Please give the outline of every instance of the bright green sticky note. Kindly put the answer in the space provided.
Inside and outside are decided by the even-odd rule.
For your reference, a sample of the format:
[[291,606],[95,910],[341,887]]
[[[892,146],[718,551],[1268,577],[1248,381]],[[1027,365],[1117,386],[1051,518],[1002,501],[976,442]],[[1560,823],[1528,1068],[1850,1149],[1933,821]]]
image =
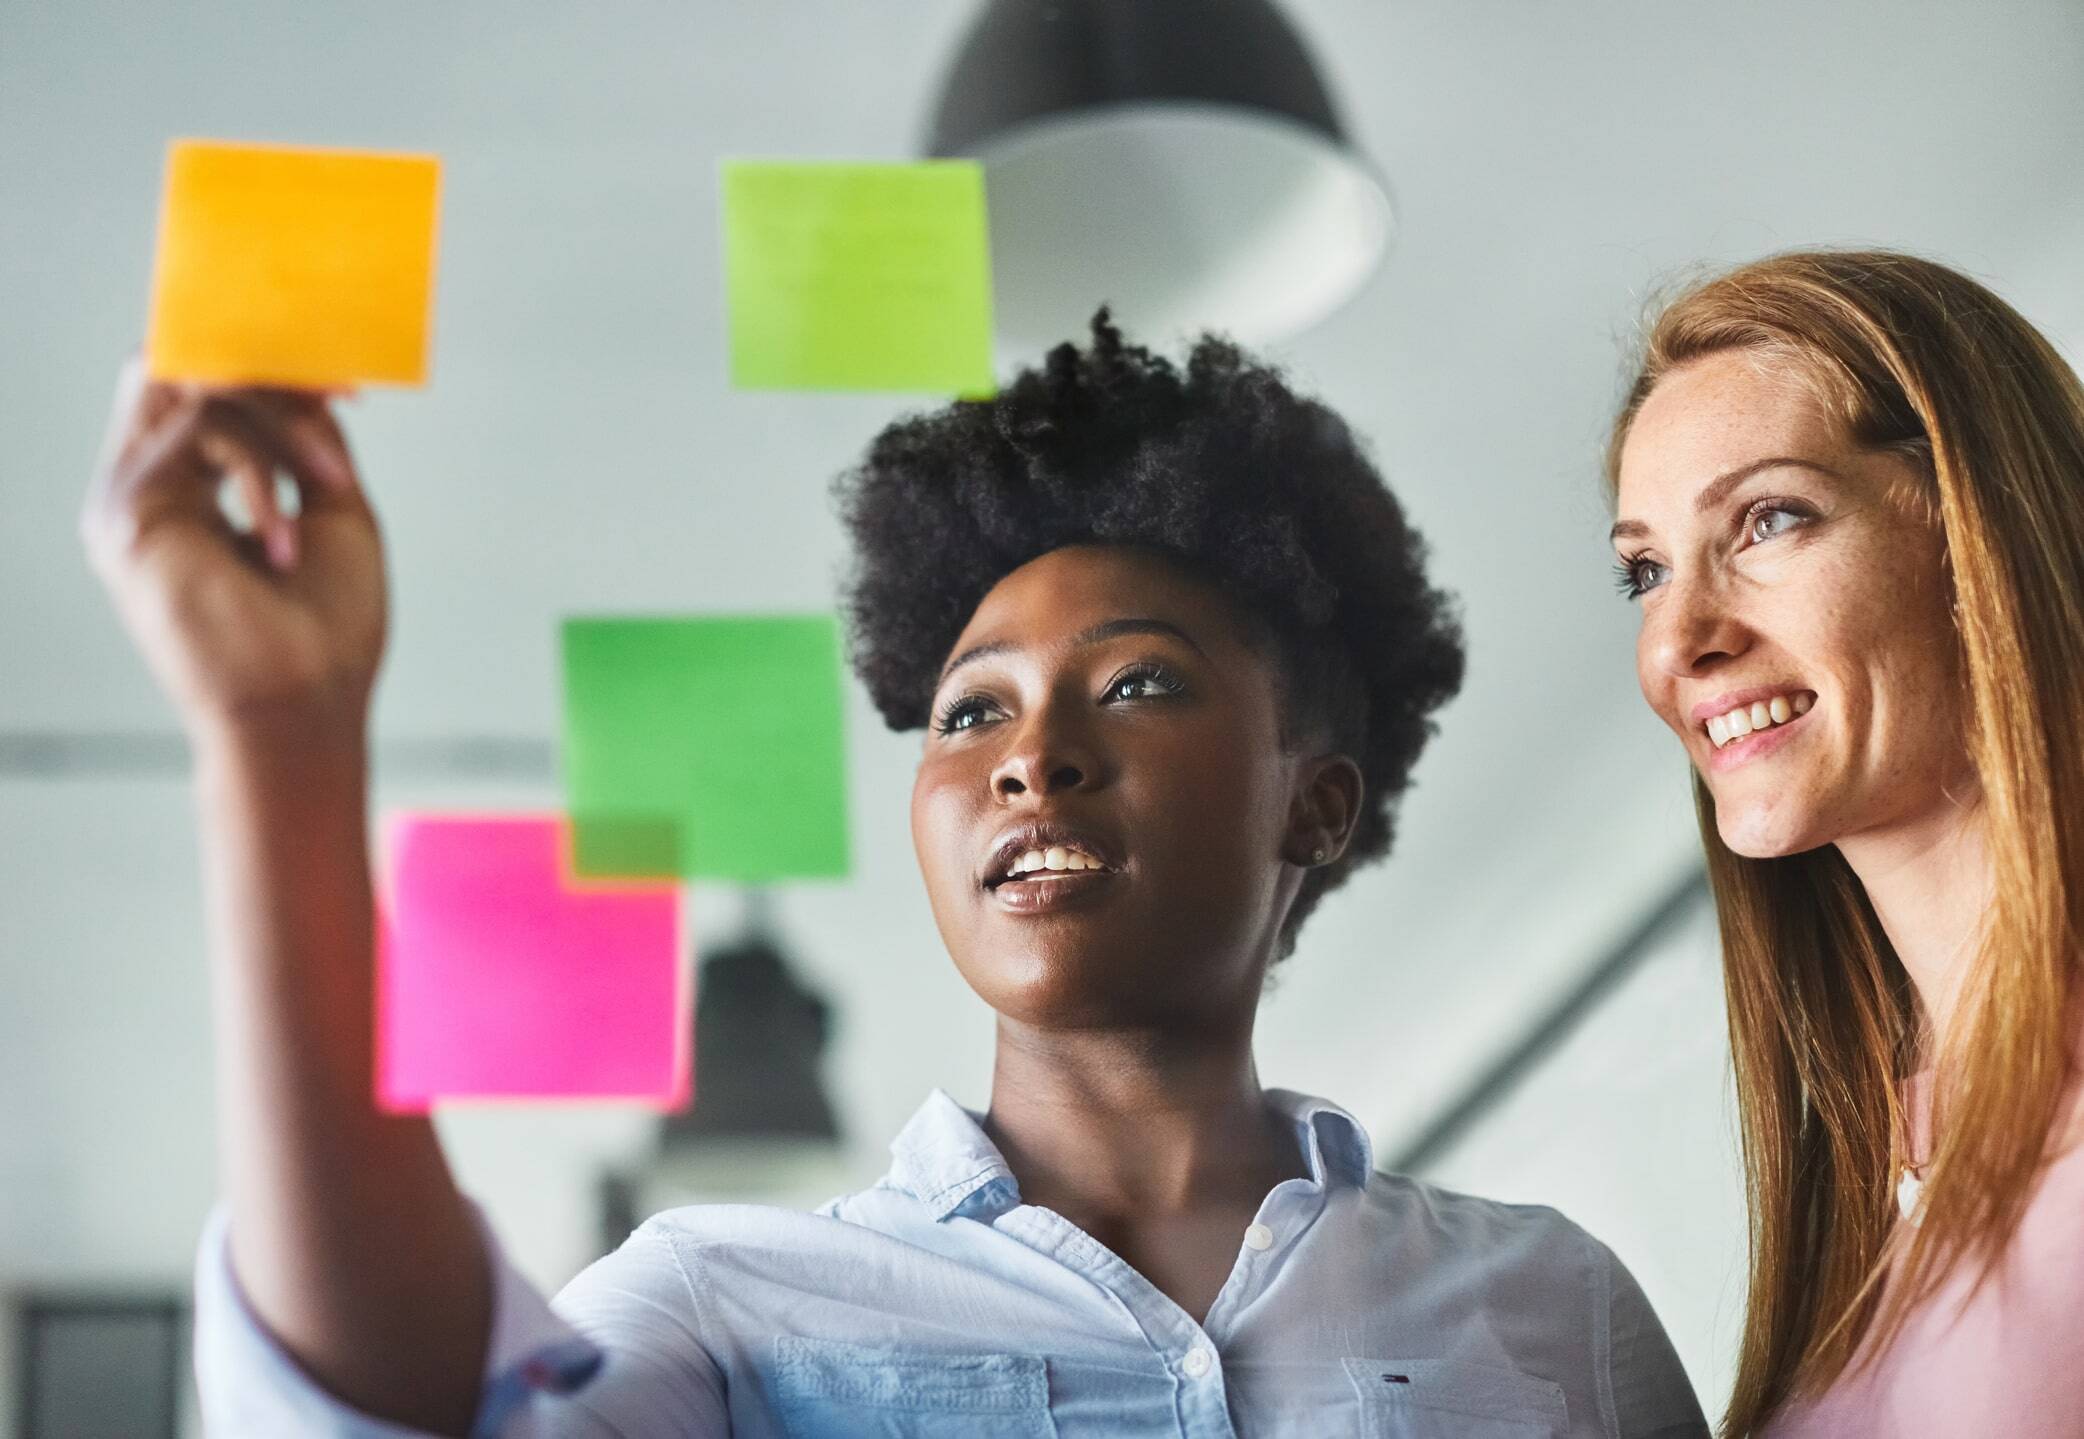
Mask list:
[[687,876],[755,881],[845,875],[848,863],[839,636],[831,616],[733,617],[685,618],[573,618],[563,622],[564,775],[573,839],[572,871],[580,878]]
[[721,167],[732,381],[741,388],[920,391],[987,397],[995,391],[991,365],[991,283],[983,171],[975,161],[948,160],[907,163],[800,162],[731,160]]

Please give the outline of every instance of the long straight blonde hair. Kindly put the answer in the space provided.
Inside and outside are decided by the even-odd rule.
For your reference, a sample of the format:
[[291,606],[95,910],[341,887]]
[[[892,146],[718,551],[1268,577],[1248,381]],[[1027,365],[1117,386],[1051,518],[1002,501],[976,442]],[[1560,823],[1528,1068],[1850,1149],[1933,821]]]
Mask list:
[[2016,1226],[2038,1173],[2068,1075],[2068,1028],[2084,924],[2084,387],[2045,338],[1988,288],[1942,265],[1895,252],[1806,251],[1772,256],[1692,287],[1656,315],[1607,451],[1610,495],[1631,424],[1653,388],[1672,369],[1714,353],[1741,349],[1810,383],[1859,445],[1912,457],[1924,474],[1923,504],[1943,537],[1965,691],[1966,749],[1980,782],[1995,892],[1949,1034],[1939,1037],[1937,1095],[1921,1222],[1901,1256],[1891,1254],[1892,1181],[1907,1144],[1899,1082],[1914,1061],[1918,1035],[1915,994],[1856,877],[1833,846],[1779,859],[1745,859],[1720,841],[1711,795],[1695,777],[1696,806],[1718,908],[1749,1214],[1749,1292],[1736,1381],[1722,1425],[1725,1435],[1747,1434],[1793,1397],[1814,1394],[1887,1345],[1909,1311],[1959,1262],[1987,1273]]

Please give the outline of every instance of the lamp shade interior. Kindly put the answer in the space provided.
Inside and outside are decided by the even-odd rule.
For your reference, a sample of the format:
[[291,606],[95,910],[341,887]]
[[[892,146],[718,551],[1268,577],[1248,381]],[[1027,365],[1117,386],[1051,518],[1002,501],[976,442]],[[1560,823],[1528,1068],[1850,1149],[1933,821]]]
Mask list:
[[1387,247],[1393,222],[1387,189],[1348,139],[1322,75],[1300,36],[1274,0],[985,0],[949,68],[932,120],[927,153],[976,157],[985,164],[1001,358],[1018,359],[1081,332],[1098,304],[1109,304],[1126,327],[1155,343],[1212,327],[1248,344],[1284,341],[1326,318],[1372,274]]
[[1392,230],[1391,208],[1382,184],[1350,150],[1313,128],[1266,111],[1233,106],[1165,101],[1106,105],[1029,122],[976,150],[986,166],[998,329],[1005,346],[1020,353],[1080,335],[1096,306],[1108,303],[1127,329],[1155,341],[1211,327],[1248,344],[1283,340],[1306,330],[1338,307],[1375,270]]

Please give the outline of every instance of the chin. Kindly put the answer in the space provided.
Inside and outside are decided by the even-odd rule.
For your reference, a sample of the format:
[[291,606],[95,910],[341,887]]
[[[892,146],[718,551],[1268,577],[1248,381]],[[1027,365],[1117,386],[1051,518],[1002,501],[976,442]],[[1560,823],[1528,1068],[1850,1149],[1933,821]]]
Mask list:
[[1741,857],[1760,860],[1785,857],[1813,850],[1831,842],[1832,836],[1823,832],[1816,815],[1810,808],[1770,802],[1726,803],[1718,799],[1716,806],[1716,828],[1724,845]]
[[1107,973],[1081,961],[1080,956],[1002,949],[993,950],[988,959],[974,956],[959,960],[957,967],[972,990],[996,1012],[1013,1021],[1048,1027],[1084,1022],[1107,1010]]
[[1154,962],[1154,945],[1038,949],[1024,953],[997,951],[986,964],[958,964],[971,989],[1003,1018],[1040,1029],[1075,1029],[1171,1025],[1200,1008],[1221,989],[1212,982],[1182,984],[1177,962]]

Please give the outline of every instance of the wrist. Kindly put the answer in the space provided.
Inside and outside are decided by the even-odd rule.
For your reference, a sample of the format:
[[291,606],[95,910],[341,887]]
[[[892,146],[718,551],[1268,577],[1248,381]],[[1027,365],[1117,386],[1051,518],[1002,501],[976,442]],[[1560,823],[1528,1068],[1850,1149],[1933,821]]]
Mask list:
[[248,707],[235,714],[211,714],[193,718],[188,726],[191,747],[200,771],[234,775],[293,769],[308,776],[315,771],[341,772],[344,767],[358,776],[366,771],[368,760],[368,720],[366,706],[300,706]]

